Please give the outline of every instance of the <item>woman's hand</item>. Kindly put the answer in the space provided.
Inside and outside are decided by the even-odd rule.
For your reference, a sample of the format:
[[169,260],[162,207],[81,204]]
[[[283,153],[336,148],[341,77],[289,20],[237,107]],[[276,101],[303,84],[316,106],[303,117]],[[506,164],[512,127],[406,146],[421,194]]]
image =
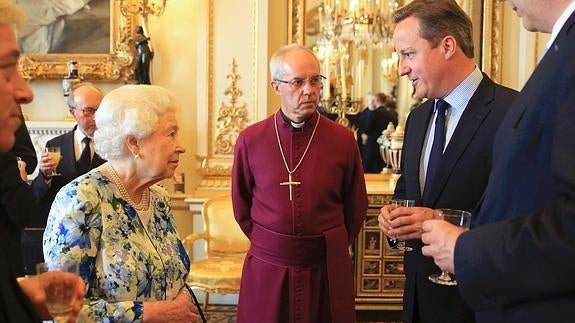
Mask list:
[[145,302],[144,303],[143,323],[168,322],[201,322],[197,309],[188,295],[184,293],[180,293],[174,300],[167,301]]

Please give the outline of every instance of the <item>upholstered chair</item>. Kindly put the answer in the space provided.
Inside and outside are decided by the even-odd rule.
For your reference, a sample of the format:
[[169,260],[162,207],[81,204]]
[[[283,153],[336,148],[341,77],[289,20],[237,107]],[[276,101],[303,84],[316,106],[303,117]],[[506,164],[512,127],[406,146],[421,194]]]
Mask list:
[[[242,268],[245,256],[250,246],[250,242],[241,230],[234,218],[231,196],[229,194],[208,199],[202,206],[202,213],[204,224],[203,232],[192,233],[183,240],[192,261],[188,282],[192,288],[199,288],[205,292],[204,310],[209,305],[209,293],[226,294],[234,294],[239,293]],[[204,244],[206,255],[204,259],[198,260],[194,259],[193,250],[195,240],[205,240]]]

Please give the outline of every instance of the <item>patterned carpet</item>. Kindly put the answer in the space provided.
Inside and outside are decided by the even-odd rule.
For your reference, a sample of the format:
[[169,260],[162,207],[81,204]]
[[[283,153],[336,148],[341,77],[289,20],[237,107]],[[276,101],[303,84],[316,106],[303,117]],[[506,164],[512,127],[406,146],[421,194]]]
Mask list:
[[[205,314],[206,314],[206,320],[210,323],[219,323],[223,322],[230,323],[236,323],[236,307],[227,305],[210,305],[207,310]],[[366,323],[399,323],[401,322],[381,321],[362,321],[357,322]]]
[[207,322],[214,323],[219,323],[223,322],[230,323],[236,323],[236,306],[222,305],[210,305],[205,313],[206,318]]

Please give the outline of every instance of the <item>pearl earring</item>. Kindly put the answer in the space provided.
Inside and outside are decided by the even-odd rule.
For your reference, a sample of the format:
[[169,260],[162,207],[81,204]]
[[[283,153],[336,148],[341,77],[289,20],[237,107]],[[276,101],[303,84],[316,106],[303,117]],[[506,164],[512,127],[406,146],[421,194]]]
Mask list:
[[136,159],[136,160],[140,158],[140,156],[141,155],[138,154],[134,155],[134,159]]

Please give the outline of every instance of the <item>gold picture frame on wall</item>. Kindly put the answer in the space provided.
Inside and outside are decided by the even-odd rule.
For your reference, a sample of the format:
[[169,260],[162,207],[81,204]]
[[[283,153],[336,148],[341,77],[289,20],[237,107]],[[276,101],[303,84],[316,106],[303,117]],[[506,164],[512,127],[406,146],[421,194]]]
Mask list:
[[84,79],[92,81],[109,81],[128,82],[133,79],[133,74],[132,63],[134,59],[134,53],[131,46],[135,29],[134,20],[133,16],[123,16],[120,11],[119,2],[115,0],[110,0],[110,51],[106,54],[87,54],[83,53],[49,54],[40,54],[24,53],[20,58],[18,65],[21,72],[24,77],[29,80],[40,80],[63,79],[67,74],[67,61],[74,60],[78,62],[79,69],[79,73]]
[[[480,67],[490,78],[496,82],[501,82],[501,72],[500,63],[501,59],[503,2],[496,0],[483,0],[478,7],[476,1],[466,0],[457,1],[469,14],[473,22],[475,31],[481,31],[476,33],[475,42],[481,57],[477,59]],[[305,44],[305,18],[307,10],[306,0],[289,0],[288,31],[288,43],[295,42],[301,44]]]

